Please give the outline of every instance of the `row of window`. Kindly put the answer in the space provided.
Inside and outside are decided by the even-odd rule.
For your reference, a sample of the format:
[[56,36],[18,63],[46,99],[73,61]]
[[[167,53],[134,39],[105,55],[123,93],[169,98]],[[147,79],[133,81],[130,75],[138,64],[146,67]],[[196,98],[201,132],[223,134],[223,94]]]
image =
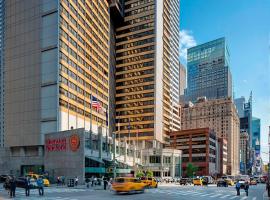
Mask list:
[[[91,99],[91,95],[87,92],[83,90],[83,89],[76,85],[72,82],[68,80],[64,77],[60,75],[60,82],[65,84],[66,85],[70,88],[76,91],[87,98],[87,99]],[[95,93],[99,95],[97,96],[103,95],[103,94],[96,90],[93,90],[93,92],[97,92]],[[101,101],[100,102],[104,109],[105,108],[108,106]],[[108,101],[107,99],[106,102]]]
[[82,109],[81,109],[74,105],[68,102],[63,100],[64,99],[59,99],[59,105],[66,108],[79,114],[86,117],[86,118],[91,119],[94,121],[98,122],[98,123],[103,125],[106,126],[106,121],[98,117],[93,114],[92,115],[92,119],[91,117],[91,113],[88,112]]
[[130,65],[126,66],[119,66],[116,68],[117,72],[127,71],[129,70],[138,69],[151,66],[154,66],[154,61],[150,61],[148,62],[143,62]]
[[154,120],[154,116],[141,116],[139,117],[133,117],[121,119],[116,120],[118,124],[119,123],[125,123],[143,121],[152,121]]
[[143,108],[145,109],[140,109],[125,111],[121,111],[117,113],[121,115],[123,116],[126,115],[132,115],[141,114],[148,113],[152,113],[154,112],[154,108]]
[[65,72],[64,73],[69,75],[69,77],[70,77],[77,81],[84,86],[94,93],[97,94],[105,100],[108,101],[108,97],[104,94],[108,93],[108,89],[102,84],[97,81],[93,76],[91,76],[87,73],[89,76],[90,77],[86,76],[90,82],[95,84],[105,92],[103,93],[99,92],[94,86],[93,84],[89,84],[88,82],[83,80],[79,75],[77,75],[66,67],[64,65],[60,64],[59,64],[61,72]]
[[125,93],[136,92],[141,91],[154,89],[154,85],[152,83],[151,85],[141,86],[128,88],[122,89],[117,90],[117,91],[118,94],[122,93],[120,94]]
[[153,137],[154,135],[154,133],[150,131],[151,132],[144,132],[130,133],[122,133],[120,134],[120,138],[126,138],[124,137],[128,138],[129,136],[132,137],[138,137],[136,136],[141,137],[148,137],[146,136],[150,137],[148,136]]
[[137,23],[149,21],[154,19],[155,15],[153,14],[149,14],[151,15],[144,16],[130,20],[124,22],[124,26],[132,25]]
[[[140,40],[133,42],[117,46],[117,50],[122,49],[131,48],[129,47],[134,47],[146,44],[151,43],[155,41],[155,38],[146,38],[148,39]],[[119,55],[121,56],[120,53]]]
[[[60,53],[60,58],[71,66],[73,67],[81,73],[82,72],[88,80],[90,80],[94,83],[99,87],[104,89],[105,92],[108,92],[108,89],[106,89],[107,84],[108,86],[108,82],[104,77],[103,79],[104,83],[103,84],[97,81],[94,77],[87,73],[81,68],[64,54],[61,51]],[[66,71],[65,68],[61,67],[64,65],[60,65],[61,68],[65,71]],[[92,70],[92,72],[95,72],[95,70]],[[87,84],[86,86],[89,88],[89,87]],[[96,91],[98,90],[96,89],[95,89]],[[94,89],[93,86],[92,88]],[[106,99],[108,98],[107,96]],[[103,96],[102,94],[101,96]]]
[[135,39],[147,36],[152,35],[154,34],[154,30],[152,30],[154,29],[143,32],[138,33],[123,37],[118,38],[116,39],[116,43],[118,43],[131,40],[134,39]]
[[140,25],[130,28],[118,31],[117,30],[117,35],[120,35],[128,33],[134,32],[145,29],[149,28],[153,28],[154,26],[154,22],[150,22],[150,23]]
[[[107,52],[105,53],[103,49],[101,49],[97,43],[87,34],[85,34],[88,42],[89,40],[90,45],[73,29],[61,16],[60,18],[60,23],[69,30],[70,33],[75,37],[82,43],[82,46],[78,45],[81,43],[76,44],[78,43],[72,39],[61,27],[60,31],[60,35],[67,39],[73,46],[77,49],[91,62],[99,69],[102,71],[104,71],[104,66],[107,70],[108,66],[107,62],[108,60],[108,56]],[[103,66],[99,66],[101,65],[86,51],[84,50],[87,50],[92,54],[101,62]],[[95,47],[95,50],[96,48],[98,52],[95,51],[93,47]],[[103,55],[104,59],[100,56],[100,54]],[[82,62],[85,63],[84,59]],[[104,48],[107,49],[109,48]]]
[[149,53],[151,54],[146,54],[138,56],[136,56],[120,60],[117,60],[116,63],[117,65],[121,64],[125,64],[133,62],[138,62],[143,60],[146,59],[154,58],[154,53]]
[[[76,95],[71,92],[68,91],[61,87],[59,89],[60,94],[61,94],[71,99],[84,106],[88,108],[91,108],[91,96],[90,95],[90,100],[88,97],[88,101],[86,101],[83,99],[82,99]],[[99,102],[101,103],[103,108],[106,109],[107,109],[108,106],[107,105],[102,103],[103,102]],[[95,108],[92,108],[96,111],[99,111]],[[89,101],[90,103],[88,103]]]
[[153,100],[149,100],[147,101],[140,101],[128,103],[122,104],[118,104],[116,105],[116,109],[124,108],[137,107],[143,106],[154,105],[154,101]]
[[125,86],[137,84],[141,84],[143,83],[150,82],[154,81],[154,76],[150,77],[144,78],[140,78],[132,80],[120,82],[116,83],[116,86]]
[[118,80],[121,79],[129,78],[133,78],[137,76],[141,76],[149,74],[154,74],[154,69],[147,69],[149,70],[144,70],[140,71],[132,72],[124,74],[116,75],[116,79]]
[[116,101],[126,101],[130,100],[139,99],[145,98],[154,97],[154,93],[141,93],[143,94],[138,94],[128,95],[120,97],[116,97]]
[[[130,8],[132,8],[142,5],[152,2],[154,1],[152,0],[139,0],[135,2],[130,4],[126,4],[125,7],[126,10]],[[128,3],[128,1],[125,1],[125,3]]]
[[150,46],[145,47],[129,50],[124,52],[118,53],[116,55],[117,58],[131,55],[138,54],[143,52],[152,51],[155,49],[154,45],[152,45]]
[[126,18],[128,16],[133,16],[141,13],[148,12],[151,10],[153,10],[155,7],[155,5],[151,5],[149,6],[148,6],[137,9],[131,11],[125,12],[125,13]]
[[[108,43],[108,41],[103,32],[99,29],[102,29],[105,33],[107,35],[109,35],[108,29],[109,25],[107,21],[108,21],[108,15],[98,14],[100,16],[96,16],[96,14],[92,11],[94,10],[98,13],[100,13],[99,9],[97,9],[94,3],[90,4],[92,5],[92,8],[89,7],[88,4],[83,4],[85,5],[85,9],[80,6],[80,4],[76,4],[79,9],[83,14],[83,17],[80,14],[67,0],[64,0],[65,3],[77,18],[80,20],[82,24],[85,24],[85,20],[83,18],[84,16],[88,21],[88,23],[90,23],[102,38]],[[67,17],[72,18],[68,12],[66,10]],[[64,9],[62,5],[61,5],[60,9]],[[103,17],[106,16],[107,16],[107,20]],[[76,25],[77,28],[77,22],[75,25]],[[95,20],[96,22],[93,21]]]
[[152,123],[150,124],[145,124],[133,125],[127,126],[129,125],[124,126],[120,126],[120,131],[129,130],[138,130],[143,129],[154,128],[154,124]]

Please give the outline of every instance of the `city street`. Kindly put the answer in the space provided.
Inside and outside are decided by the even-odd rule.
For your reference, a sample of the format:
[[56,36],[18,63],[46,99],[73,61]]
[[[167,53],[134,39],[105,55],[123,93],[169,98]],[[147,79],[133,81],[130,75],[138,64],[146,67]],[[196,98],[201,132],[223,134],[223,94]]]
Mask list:
[[[61,188],[55,187],[45,188],[45,197],[39,197],[37,190],[32,190],[30,197],[26,198],[23,189],[18,189],[16,193],[16,199],[33,199],[56,200],[85,200],[89,199],[104,200],[133,200],[137,199],[150,200],[160,199],[169,200],[179,199],[184,200],[197,200],[222,199],[227,200],[231,199],[238,200],[264,200],[268,199],[265,192],[265,185],[251,186],[249,192],[249,197],[246,197],[243,190],[241,190],[241,197],[236,196],[236,192],[234,187],[230,187],[226,188],[220,187],[219,188],[213,185],[207,187],[191,186],[181,186],[172,184],[158,186],[160,188],[146,190],[144,194],[135,194],[129,195],[125,194],[117,195],[114,192],[101,190],[82,188]],[[0,190],[0,200],[10,199],[9,198],[6,191],[1,187]]]

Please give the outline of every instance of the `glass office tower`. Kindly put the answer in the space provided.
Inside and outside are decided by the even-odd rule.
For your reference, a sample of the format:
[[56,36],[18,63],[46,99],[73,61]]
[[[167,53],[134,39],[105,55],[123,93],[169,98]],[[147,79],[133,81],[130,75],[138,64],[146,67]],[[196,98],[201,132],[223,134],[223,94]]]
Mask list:
[[208,99],[217,99],[221,98],[232,97],[232,78],[230,70],[230,56],[226,42],[225,38],[221,38],[216,40],[208,42],[204,44],[196,46],[192,48],[188,49],[187,62],[187,87],[185,95],[185,101],[195,101],[199,97],[205,96]]
[[260,156],[260,142],[261,144],[260,140],[261,130],[260,132],[261,124],[261,120],[259,118],[253,117],[252,118],[252,148],[255,149],[255,153],[256,157]]

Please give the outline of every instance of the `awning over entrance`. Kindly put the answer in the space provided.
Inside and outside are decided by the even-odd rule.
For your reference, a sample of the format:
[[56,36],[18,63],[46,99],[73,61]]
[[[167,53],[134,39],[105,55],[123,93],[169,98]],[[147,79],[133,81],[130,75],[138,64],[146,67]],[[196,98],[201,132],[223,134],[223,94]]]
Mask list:
[[90,156],[84,156],[87,158],[93,160],[102,164],[104,164],[103,160],[101,158]]

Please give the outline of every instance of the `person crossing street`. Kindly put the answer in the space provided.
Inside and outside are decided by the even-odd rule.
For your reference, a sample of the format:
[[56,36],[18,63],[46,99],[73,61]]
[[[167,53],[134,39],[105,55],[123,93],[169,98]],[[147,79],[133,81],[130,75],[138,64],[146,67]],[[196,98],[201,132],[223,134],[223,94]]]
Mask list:
[[38,189],[39,191],[39,195],[42,196],[44,195],[44,182],[42,178],[40,176],[37,180]]
[[28,176],[25,180],[25,194],[26,196],[30,196],[30,179]]

